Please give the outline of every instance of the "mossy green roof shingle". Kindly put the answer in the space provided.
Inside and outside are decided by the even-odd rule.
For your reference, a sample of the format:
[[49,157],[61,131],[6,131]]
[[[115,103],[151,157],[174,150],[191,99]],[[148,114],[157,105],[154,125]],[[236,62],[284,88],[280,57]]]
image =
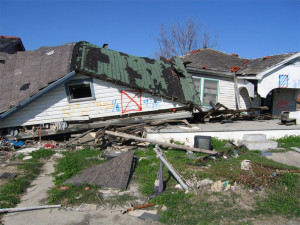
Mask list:
[[200,105],[200,99],[195,89],[191,75],[187,72],[180,58],[174,58],[170,61],[164,60],[157,60],[146,58],[133,56],[93,45],[87,42],[79,42],[74,46],[70,71],[76,70],[75,71],[87,74],[101,79],[110,81],[136,89],[138,89],[153,94],[169,98],[187,104]]

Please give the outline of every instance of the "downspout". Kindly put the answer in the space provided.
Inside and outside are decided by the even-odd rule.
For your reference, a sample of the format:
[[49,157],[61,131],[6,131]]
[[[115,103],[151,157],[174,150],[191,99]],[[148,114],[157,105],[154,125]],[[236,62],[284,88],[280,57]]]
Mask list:
[[234,78],[234,85],[235,93],[235,97],[237,104],[237,109],[239,110],[241,108],[240,105],[240,97],[238,89],[238,85],[237,81],[236,72],[241,68],[239,67],[232,67],[231,70],[232,73]]

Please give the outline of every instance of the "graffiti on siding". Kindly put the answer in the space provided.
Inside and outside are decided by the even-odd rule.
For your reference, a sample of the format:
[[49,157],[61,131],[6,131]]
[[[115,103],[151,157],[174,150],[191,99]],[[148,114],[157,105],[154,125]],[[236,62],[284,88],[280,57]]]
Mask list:
[[142,111],[142,102],[141,100],[142,96],[142,92],[140,91],[122,90],[121,93],[121,104],[122,114],[125,113],[135,111]]
[[289,76],[290,75],[279,75],[279,86],[277,87],[282,88],[288,88]]
[[275,103],[274,107],[274,111],[273,114],[278,115],[283,111],[294,111],[295,109],[295,101],[290,101],[282,99],[280,99]]
[[142,92],[140,91],[123,90],[119,93],[121,94],[121,99],[114,99],[110,102],[93,101],[87,104],[86,102],[82,104],[83,103],[78,103],[74,104],[70,103],[67,103],[67,106],[62,108],[63,114],[69,117],[73,117],[75,113],[82,115],[82,116],[90,114],[88,112],[91,108],[96,107],[101,110],[112,112],[121,112],[122,114],[135,111],[150,110],[158,110],[160,107],[160,101],[156,100],[152,98],[142,97]]

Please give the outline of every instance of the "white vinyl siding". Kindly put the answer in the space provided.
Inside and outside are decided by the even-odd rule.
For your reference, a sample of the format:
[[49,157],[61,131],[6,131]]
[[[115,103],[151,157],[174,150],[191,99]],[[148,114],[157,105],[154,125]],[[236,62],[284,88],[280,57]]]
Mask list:
[[[236,109],[236,102],[235,95],[233,78],[220,77],[214,76],[201,75],[197,74],[193,74],[194,81],[197,79],[201,79],[200,86],[202,85],[202,87],[200,89],[200,98],[203,102],[203,97],[202,92],[203,94],[203,80],[206,79],[210,80],[214,80],[218,81],[218,94],[217,101],[222,104],[231,109]],[[202,101],[202,105],[204,105],[203,103]]]
[[[34,102],[28,105],[3,121],[0,122],[0,128],[7,127],[12,127],[16,126],[65,121],[84,120],[120,115],[124,114],[175,108],[185,106],[183,104],[160,97],[145,93],[133,91],[128,88],[108,82],[93,78],[93,85],[95,96],[95,100],[92,100],[80,102],[68,102],[65,85],[62,85]],[[74,79],[86,79],[86,76],[78,76]]]

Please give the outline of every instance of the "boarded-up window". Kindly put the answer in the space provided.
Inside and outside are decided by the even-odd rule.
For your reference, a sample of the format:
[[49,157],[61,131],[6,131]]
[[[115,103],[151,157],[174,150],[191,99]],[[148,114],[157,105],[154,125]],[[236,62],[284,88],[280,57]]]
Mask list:
[[203,105],[209,105],[209,103],[210,101],[215,104],[217,103],[218,99],[218,81],[214,80],[212,80],[204,79],[203,96]]

